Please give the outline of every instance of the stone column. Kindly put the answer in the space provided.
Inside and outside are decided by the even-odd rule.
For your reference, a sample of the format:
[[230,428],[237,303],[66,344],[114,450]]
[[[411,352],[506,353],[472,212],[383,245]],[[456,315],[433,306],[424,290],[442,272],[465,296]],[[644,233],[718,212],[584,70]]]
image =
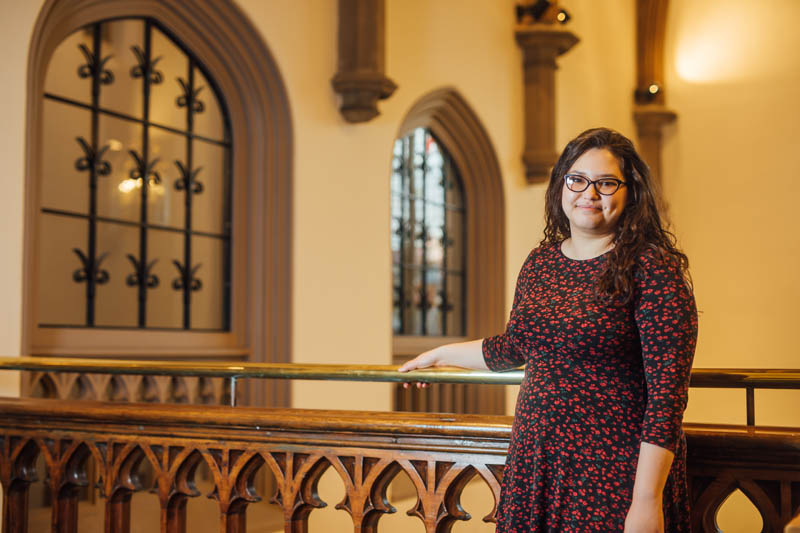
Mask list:
[[558,157],[555,147],[555,84],[556,58],[571,49],[580,39],[572,33],[548,23],[532,23],[518,26],[515,32],[516,40],[523,52],[524,83],[525,87],[524,98],[525,144],[523,156],[528,183],[548,181],[550,172]]
[[654,177],[660,181],[662,177],[661,158],[662,132],[665,125],[676,120],[677,114],[667,108],[665,103],[664,70],[663,60],[664,56],[665,27],[667,18],[668,0],[637,0],[636,5],[637,27],[637,85],[634,95],[634,116],[639,140],[638,147],[640,154],[649,166]]
[[652,177],[660,181],[662,176],[661,159],[662,134],[663,126],[674,121],[677,117],[676,113],[659,104],[634,106],[634,116],[639,142],[638,151],[650,168]]

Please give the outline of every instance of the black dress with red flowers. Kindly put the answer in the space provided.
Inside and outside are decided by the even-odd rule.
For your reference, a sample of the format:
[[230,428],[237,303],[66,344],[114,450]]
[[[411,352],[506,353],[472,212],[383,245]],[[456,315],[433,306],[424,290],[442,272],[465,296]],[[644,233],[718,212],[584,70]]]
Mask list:
[[689,509],[685,470],[685,440],[681,427],[697,333],[697,315],[693,295],[675,264],[648,254],[640,258],[635,276],[636,288],[632,302],[626,305],[597,302],[593,287],[608,255],[580,261],[566,258],[558,245],[546,245],[532,251],[519,274],[512,311],[504,334],[483,340],[484,359],[491,370],[503,370],[525,364],[525,375],[520,389],[498,511],[497,532],[548,532],[623,531],[625,518],[630,505],[640,445],[643,440],[676,453],[663,494],[665,532],[689,531]]

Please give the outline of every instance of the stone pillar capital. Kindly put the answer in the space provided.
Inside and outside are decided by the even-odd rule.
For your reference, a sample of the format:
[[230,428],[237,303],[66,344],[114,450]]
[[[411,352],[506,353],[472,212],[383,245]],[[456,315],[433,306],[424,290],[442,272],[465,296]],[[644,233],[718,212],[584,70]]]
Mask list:
[[526,62],[530,61],[552,63],[555,67],[555,58],[565,53],[579,42],[579,38],[568,30],[546,23],[531,23],[533,24],[517,25],[515,32],[515,37],[518,44],[523,50]]
[[634,120],[636,124],[639,141],[639,149],[640,153],[649,166],[652,174],[657,180],[661,180],[661,144],[663,127],[677,119],[677,114],[673,111],[660,104],[634,105]]

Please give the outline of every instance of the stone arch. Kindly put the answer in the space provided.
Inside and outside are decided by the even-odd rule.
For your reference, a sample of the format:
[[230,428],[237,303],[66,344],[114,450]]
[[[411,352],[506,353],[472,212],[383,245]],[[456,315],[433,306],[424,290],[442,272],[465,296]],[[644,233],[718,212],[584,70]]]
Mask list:
[[[291,216],[293,137],[288,95],[276,63],[258,31],[234,3],[211,0],[194,0],[190,8],[181,0],[46,0],[34,27],[29,55],[27,93],[25,272],[32,272],[36,233],[42,104],[41,97],[47,65],[56,46],[69,34],[87,24],[110,18],[131,17],[152,17],[188,48],[214,76],[220,92],[225,98],[234,146],[232,156],[233,178],[233,235],[236,242],[232,251],[232,301],[231,332],[216,348],[219,355],[246,354],[249,360],[260,362],[287,362],[290,358]],[[39,331],[34,321],[32,276],[26,274],[24,295],[23,352],[40,355],[106,353],[117,356],[126,354],[109,352],[102,338],[117,346],[136,346],[138,356],[143,351],[131,333],[93,332],[93,341],[64,346]],[[286,382],[273,384],[269,392],[255,386],[253,403],[286,406],[289,396]],[[154,353],[182,355],[199,353],[203,345],[187,347],[175,340]]]

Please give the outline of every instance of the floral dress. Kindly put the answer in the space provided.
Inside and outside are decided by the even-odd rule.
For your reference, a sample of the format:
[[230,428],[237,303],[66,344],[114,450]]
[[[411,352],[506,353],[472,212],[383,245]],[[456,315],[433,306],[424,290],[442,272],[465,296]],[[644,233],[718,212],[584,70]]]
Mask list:
[[635,295],[630,304],[599,303],[594,297],[595,280],[608,256],[576,261],[565,256],[558,245],[545,245],[532,251],[520,272],[510,318],[503,334],[483,340],[483,356],[490,369],[499,371],[525,364],[525,374],[519,393],[498,512],[497,532],[549,532],[622,531],[630,503],[641,441],[651,443],[676,453],[663,494],[665,532],[690,531],[685,466],[686,447],[681,427],[697,333],[697,314],[693,295],[676,265],[647,254],[638,260]]

